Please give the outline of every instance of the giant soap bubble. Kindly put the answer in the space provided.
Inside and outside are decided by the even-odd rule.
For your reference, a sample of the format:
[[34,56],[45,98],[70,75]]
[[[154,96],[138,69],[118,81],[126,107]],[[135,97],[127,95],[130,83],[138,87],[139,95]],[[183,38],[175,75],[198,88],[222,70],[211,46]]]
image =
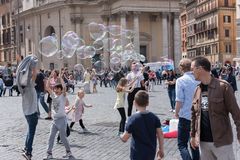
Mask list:
[[86,55],[84,51],[86,47],[87,46],[81,46],[83,47],[79,47],[75,50],[77,51],[75,52],[78,58],[82,59],[86,59]]
[[80,39],[76,33],[72,31],[68,31],[67,34],[66,32],[62,39],[62,47],[69,48],[75,48],[75,50],[78,46],[80,42]]
[[122,30],[122,33],[126,38],[131,39],[134,37],[134,32],[131,30],[126,29]]
[[[117,73],[121,71],[121,68],[122,66],[121,66],[121,62],[119,61],[118,62],[116,61],[114,63],[112,61],[110,62],[110,68],[112,72]],[[116,63],[117,62],[117,63]]]
[[62,54],[65,56],[63,57],[70,58],[74,55],[76,49],[74,48],[67,48],[63,47],[62,50]]
[[58,51],[57,38],[54,36],[46,36],[48,37],[44,37],[39,43],[39,52],[43,55],[47,57],[50,57],[57,53]]
[[85,72],[85,69],[83,65],[81,64],[77,64],[74,66],[74,70],[78,72],[83,73]]
[[107,51],[112,51],[113,50],[115,46],[114,45],[114,40],[116,39],[110,38],[105,38],[107,39],[103,39],[104,47]]
[[121,34],[121,27],[118,25],[111,25],[109,26],[108,27],[108,31],[111,35],[116,36],[120,36]]
[[88,23],[88,27],[91,38],[95,40],[99,39],[103,39],[106,33],[106,27],[102,24],[100,24],[93,22],[89,24]]
[[98,61],[93,64],[93,68],[94,68],[97,75],[103,75],[105,72],[106,64],[105,63],[101,61]]
[[86,57],[87,58],[91,58],[95,55],[96,51],[94,47],[90,46],[86,46],[84,49],[84,53]]
[[95,49],[96,50],[102,50],[104,46],[104,44],[102,40],[103,39],[98,39],[93,42],[93,46]]

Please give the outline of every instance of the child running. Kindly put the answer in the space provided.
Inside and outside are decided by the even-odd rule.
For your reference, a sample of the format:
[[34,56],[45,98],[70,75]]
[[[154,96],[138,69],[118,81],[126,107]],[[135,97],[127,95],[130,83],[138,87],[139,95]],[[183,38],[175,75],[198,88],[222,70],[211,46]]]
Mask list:
[[84,101],[83,100],[83,99],[85,95],[85,94],[84,90],[80,89],[77,94],[77,95],[74,106],[74,113],[72,115],[72,122],[70,124],[70,128],[72,131],[72,128],[75,123],[75,122],[79,122],[80,125],[83,130],[83,133],[87,133],[88,131],[85,127],[83,123],[82,116],[82,115],[84,112],[84,107],[92,107],[92,105],[86,105]]
[[[118,83],[117,88],[116,86],[117,98],[114,106],[115,107],[113,108],[118,110],[121,117],[121,119],[119,129],[118,135],[122,134],[124,131],[125,127],[126,115],[124,106],[125,102],[125,92],[128,92],[129,93],[133,91],[134,87],[132,87],[131,86],[134,84],[135,80],[131,83],[128,86],[128,80],[125,78],[121,78]],[[129,88],[131,87],[131,89],[129,91],[128,87]]]
[[155,158],[157,142],[158,139],[159,147],[157,153],[157,159],[160,160],[164,157],[163,144],[163,134],[161,128],[161,124],[159,118],[151,112],[150,112],[145,108],[148,106],[149,102],[149,96],[147,92],[145,91],[138,91],[134,99],[134,105],[138,111],[137,112],[137,113],[130,116],[126,125],[126,129],[124,133],[120,137],[123,142],[126,142],[131,136],[132,134],[132,139],[130,153],[130,159],[133,160],[154,160]]
[[65,88],[62,86],[64,86],[64,82],[61,78],[61,84],[56,84],[53,88],[53,92],[50,88],[50,84],[48,80],[47,85],[47,87],[46,88],[50,95],[52,99],[52,103],[53,107],[52,109],[53,119],[52,124],[50,130],[50,135],[48,143],[47,155],[47,159],[51,159],[53,158],[52,153],[53,146],[55,137],[57,132],[59,131],[61,140],[62,141],[64,146],[65,146],[66,152],[66,156],[63,157],[69,158],[73,157],[71,152],[69,143],[66,137],[67,120],[65,110],[65,106],[67,106],[70,104],[67,104]]

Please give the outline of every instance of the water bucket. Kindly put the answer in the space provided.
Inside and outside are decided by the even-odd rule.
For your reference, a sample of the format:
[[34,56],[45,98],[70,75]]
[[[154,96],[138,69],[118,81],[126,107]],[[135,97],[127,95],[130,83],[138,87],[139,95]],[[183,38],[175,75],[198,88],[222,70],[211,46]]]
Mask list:
[[170,123],[169,128],[169,132],[176,131],[178,130],[178,124],[179,120],[177,119],[171,119],[169,125]]

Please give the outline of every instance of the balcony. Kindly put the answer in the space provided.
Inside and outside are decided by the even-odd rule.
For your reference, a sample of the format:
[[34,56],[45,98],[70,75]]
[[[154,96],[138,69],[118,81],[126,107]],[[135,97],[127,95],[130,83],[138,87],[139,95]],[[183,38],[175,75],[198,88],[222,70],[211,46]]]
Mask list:
[[41,6],[52,3],[63,1],[66,1],[64,0],[38,0],[36,4],[36,6]]
[[204,17],[203,16],[211,13],[217,11],[217,7],[213,7],[215,8],[211,8],[210,10],[204,12],[198,13],[196,11],[195,16],[196,20],[198,18]]

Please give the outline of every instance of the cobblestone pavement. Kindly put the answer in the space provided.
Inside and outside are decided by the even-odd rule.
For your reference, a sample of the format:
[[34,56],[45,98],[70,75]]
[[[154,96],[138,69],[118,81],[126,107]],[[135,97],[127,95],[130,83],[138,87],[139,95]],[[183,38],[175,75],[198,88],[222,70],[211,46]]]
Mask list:
[[[93,104],[94,108],[86,108],[83,119],[85,126],[91,133],[87,134],[83,134],[78,124],[74,125],[73,131],[68,139],[69,139],[72,149],[74,155],[77,160],[125,160],[129,159],[129,153],[130,141],[123,144],[117,135],[120,117],[117,111],[113,109],[116,96],[115,91],[111,88],[98,88],[99,92],[96,94],[87,94],[84,102]],[[25,159],[21,155],[21,148],[23,147],[26,134],[26,129],[27,125],[22,112],[21,101],[21,97],[0,97],[0,108],[1,112],[0,121],[0,160],[21,160]],[[43,119],[46,115],[40,105],[42,119],[39,119],[33,149],[33,160],[40,160],[46,157],[47,142],[49,134],[49,130],[51,122]],[[173,114],[169,112],[170,107],[166,89],[162,86],[158,85],[153,92],[150,92],[150,104],[149,110],[155,113],[163,121],[164,119],[173,117]],[[177,143],[176,139],[165,139],[164,148],[165,152],[165,156],[164,160],[179,160],[180,158],[179,152],[177,148]],[[64,145],[54,144],[53,155],[56,159],[60,160],[65,153]],[[239,153],[237,159],[240,159],[239,144],[234,143],[234,151]],[[70,102],[73,103],[76,95],[68,95]]]

